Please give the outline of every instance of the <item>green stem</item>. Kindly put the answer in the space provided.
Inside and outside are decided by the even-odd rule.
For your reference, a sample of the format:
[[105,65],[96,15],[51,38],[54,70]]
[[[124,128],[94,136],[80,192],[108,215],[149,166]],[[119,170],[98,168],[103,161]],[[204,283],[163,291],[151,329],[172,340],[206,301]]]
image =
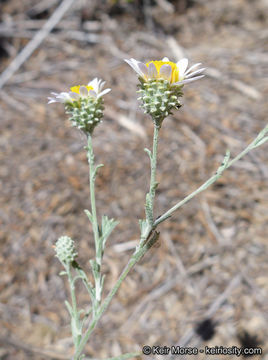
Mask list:
[[92,223],[94,236],[96,253],[96,258],[98,258],[100,250],[98,249],[100,248],[99,243],[99,236],[98,223],[96,207],[95,192],[95,183],[96,171],[94,161],[94,155],[91,135],[88,135],[88,145],[87,149],[88,153],[89,173],[90,189],[91,211],[92,215]]
[[74,321],[75,327],[75,331],[72,326],[72,332],[75,348],[76,349],[78,348],[82,335],[81,333],[79,315],[77,307],[77,303],[75,293],[75,284],[71,274],[71,270],[70,265],[69,263],[67,267],[66,265],[66,271],[68,278],[70,286],[71,299],[72,303],[72,319],[70,320]]
[[[150,185],[149,193],[147,193],[146,198],[145,210],[146,216],[146,220],[148,225],[148,229],[151,228],[154,222],[154,202],[155,194],[157,186],[156,178],[157,158],[158,138],[159,134],[160,126],[155,123],[154,126],[153,146],[152,153],[147,149],[144,149],[148,152],[150,159],[151,168]],[[143,238],[147,236],[142,235]]]
[[152,246],[156,242],[158,238],[157,232],[154,237],[153,235],[146,244],[141,248],[134,253],[125,267],[120,276],[116,282],[114,286],[110,291],[91,323],[85,334],[80,342],[79,346],[74,355],[74,360],[78,360],[80,355],[82,352],[91,334],[95,328],[98,322],[109,305],[113,297],[116,293],[120,286],[123,281],[134,266],[144,255]]
[[268,127],[267,125],[254,140],[240,153],[232,160],[228,162],[228,164],[226,168],[228,168],[234,164],[232,163],[234,163],[240,159],[245,155],[251,150],[259,146],[257,143],[258,139],[260,141],[261,139],[265,137],[265,135],[268,131]]
[[95,245],[96,257],[96,263],[91,262],[95,283],[95,292],[94,311],[95,312],[99,305],[101,300],[102,284],[101,270],[102,256],[103,248],[102,250],[102,245],[100,237],[99,230],[97,215],[95,193],[95,182],[96,174],[98,169],[101,165],[95,167],[94,159],[94,155],[91,135],[89,133],[88,138],[88,145],[87,149],[88,153],[87,154],[89,166],[89,175],[90,189],[91,211],[91,218],[93,229]]
[[79,275],[83,283],[91,298],[93,304],[94,298],[94,293],[92,287],[92,286],[89,282],[86,274],[81,267],[77,264],[75,267],[75,269]]
[[224,162],[224,166],[220,166],[217,172],[196,190],[187,196],[182,200],[176,204],[157,219],[155,221],[152,228],[155,228],[173,214],[177,210],[187,202],[198,194],[205,190],[216,181],[217,181],[224,171],[233,165],[237,161],[241,159],[244,156],[250,151],[255,148],[264,143],[267,139],[266,135],[268,131],[268,126],[266,126],[250,144],[240,153],[233,159],[229,161],[229,156]]
[[155,194],[156,187],[157,185],[156,181],[156,177],[157,157],[158,139],[160,127],[155,124],[154,127],[153,147],[153,150],[151,164],[151,170],[150,189],[150,195],[152,203],[152,212],[153,210],[153,205]]
[[[91,334],[94,330],[98,322],[109,305],[113,297],[130,271],[135,265],[157,240],[159,234],[155,230],[160,223],[164,221],[183,205],[195,196],[206,189],[218,179],[226,169],[230,167],[235,162],[251,150],[255,148],[267,140],[267,136],[265,139],[264,137],[268,131],[267,126],[249,146],[233,159],[234,160],[229,161],[230,155],[228,151],[223,162],[215,174],[196,190],[175,205],[151,224],[147,225],[143,235],[141,233],[141,241],[135,252],[132,256],[118,279],[101,306],[98,310],[80,342],[73,359],[78,360]],[[154,186],[156,174],[156,164],[158,132],[159,132],[160,127],[155,127],[153,149],[153,155],[150,154],[151,164],[151,178],[149,195],[154,199],[156,186]],[[153,235],[151,236],[152,231]]]

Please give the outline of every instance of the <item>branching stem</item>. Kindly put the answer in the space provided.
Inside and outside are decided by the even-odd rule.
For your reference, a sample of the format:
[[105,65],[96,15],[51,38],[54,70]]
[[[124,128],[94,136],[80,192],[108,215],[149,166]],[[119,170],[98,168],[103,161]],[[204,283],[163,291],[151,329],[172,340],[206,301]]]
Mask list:
[[[230,162],[230,153],[227,152],[223,162],[215,174],[196,190],[177,203],[160,217],[151,223],[148,223],[147,212],[146,217],[147,223],[144,231],[141,235],[141,240],[139,245],[124,269],[113,287],[100,307],[97,309],[89,326],[75,351],[74,360],[79,360],[81,354],[91,334],[94,330],[98,322],[109,305],[113,297],[118,290],[121,284],[131,270],[135,265],[153,245],[157,240],[159,235],[156,231],[157,226],[164,221],[183,205],[195,196],[206,189],[218,179],[222,175],[224,171],[245,155],[251,150],[259,146],[268,140],[266,135],[268,131],[267,125],[254,140],[254,141],[232,160]],[[149,206],[150,207],[153,215],[153,201],[155,196],[156,182],[157,147],[159,127],[155,127],[153,147],[153,154],[148,150],[151,162],[151,173],[150,190],[148,194],[150,201]],[[94,162],[90,161],[90,173],[94,172]],[[93,198],[92,216],[94,217],[93,212],[95,205],[95,199],[94,195],[91,199],[91,202]],[[94,182],[89,183],[94,193]],[[98,230],[95,226],[94,234],[100,235],[96,232]],[[72,297],[73,305],[75,300],[72,293]],[[90,159],[93,159],[91,154],[89,151]],[[95,219],[97,219],[96,214],[96,209],[95,212]],[[148,205],[146,210],[148,213]]]

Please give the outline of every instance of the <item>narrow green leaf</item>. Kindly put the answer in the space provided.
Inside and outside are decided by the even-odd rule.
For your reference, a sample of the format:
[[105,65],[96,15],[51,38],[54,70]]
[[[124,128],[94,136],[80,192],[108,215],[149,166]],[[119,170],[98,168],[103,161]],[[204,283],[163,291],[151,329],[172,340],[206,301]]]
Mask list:
[[85,209],[84,211],[88,217],[91,223],[93,222],[93,218],[92,215],[89,210]]
[[155,182],[152,188],[152,192],[153,190],[155,192],[159,184],[158,182]]
[[139,219],[139,222],[141,234],[145,234],[144,233],[147,227],[147,221],[144,219]]
[[153,218],[152,206],[151,197],[149,193],[146,196],[146,201],[145,208],[146,218],[150,225],[152,225],[154,221]]
[[100,168],[104,166],[104,164],[100,164],[96,166],[93,172],[93,178],[94,180],[97,174],[97,172],[99,169]]
[[102,216],[101,230],[101,234],[102,250],[104,250],[106,242],[111,233],[114,229],[119,223],[119,222],[113,219],[109,219],[105,214],[104,216]]
[[73,316],[73,311],[72,307],[68,301],[66,300],[65,299],[65,304],[69,313],[72,318]]
[[104,166],[104,164],[98,164],[95,169],[96,172],[99,168],[100,168]]
[[151,161],[152,158],[152,155],[150,150],[148,148],[144,148],[144,150],[148,155]]

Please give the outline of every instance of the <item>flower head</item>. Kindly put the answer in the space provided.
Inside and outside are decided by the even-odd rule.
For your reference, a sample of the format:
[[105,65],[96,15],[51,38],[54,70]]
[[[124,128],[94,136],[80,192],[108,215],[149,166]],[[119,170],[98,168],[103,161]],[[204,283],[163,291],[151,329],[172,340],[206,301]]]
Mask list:
[[184,58],[180,60],[176,63],[172,62],[165,56],[162,60],[156,61],[150,61],[145,64],[132,58],[131,60],[124,59],[136,72],[139,76],[141,81],[147,82],[151,80],[167,80],[170,84],[177,85],[183,85],[190,82],[197,80],[205,76],[200,74],[206,69],[202,68],[194,71],[193,70],[199,67],[202,63],[198,63],[191,66],[187,71],[188,63],[188,59]]
[[140,85],[138,91],[141,95],[139,99],[142,100],[142,106],[145,112],[151,115],[155,124],[160,127],[165,117],[167,117],[171,112],[173,108],[178,109],[181,105],[179,98],[183,95],[182,88],[184,84],[197,80],[203,77],[205,75],[199,75],[205,70],[204,68],[196,70],[201,64],[199,63],[192,66],[187,70],[188,64],[188,59],[184,58],[176,63],[171,62],[166,57],[159,61],[150,61],[145,64],[134,59],[125,60],[136,72],[139,76]]
[[64,103],[73,104],[78,101],[82,99],[91,98],[98,99],[112,90],[110,89],[106,89],[102,91],[105,82],[100,79],[96,78],[95,78],[90,82],[89,81],[88,85],[78,85],[71,87],[69,92],[64,92],[58,93],[52,92],[51,94],[55,96],[53,97],[48,97],[48,104],[56,102]]
[[55,246],[56,256],[61,261],[63,265],[72,263],[75,259],[77,257],[77,253],[75,249],[74,242],[70,237],[66,236],[61,236],[57,241]]
[[78,85],[71,87],[69,92],[53,93],[51,94],[55,97],[48,97],[48,104],[58,102],[65,104],[66,113],[70,114],[70,120],[74,126],[85,132],[87,134],[92,134],[95,127],[101,120],[103,116],[103,110],[104,110],[102,97],[112,89],[103,89],[105,82],[100,79],[96,78],[90,82],[86,85]]

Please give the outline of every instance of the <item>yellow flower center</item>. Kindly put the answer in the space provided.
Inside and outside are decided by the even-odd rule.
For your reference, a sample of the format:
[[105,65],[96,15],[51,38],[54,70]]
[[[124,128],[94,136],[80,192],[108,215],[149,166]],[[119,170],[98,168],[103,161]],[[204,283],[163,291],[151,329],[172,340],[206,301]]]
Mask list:
[[85,86],[89,92],[89,90],[93,90],[93,87],[88,85],[76,85],[78,86],[74,86],[70,88],[71,91],[75,93],[80,94],[80,88],[81,86]]
[[149,64],[152,63],[154,64],[157,70],[158,76],[157,78],[161,78],[160,71],[160,67],[161,69],[162,65],[170,65],[172,70],[171,72],[171,76],[170,83],[178,82],[179,80],[179,71],[177,66],[176,63],[175,63],[168,61],[151,61],[145,64],[147,65],[145,66],[149,67]]

